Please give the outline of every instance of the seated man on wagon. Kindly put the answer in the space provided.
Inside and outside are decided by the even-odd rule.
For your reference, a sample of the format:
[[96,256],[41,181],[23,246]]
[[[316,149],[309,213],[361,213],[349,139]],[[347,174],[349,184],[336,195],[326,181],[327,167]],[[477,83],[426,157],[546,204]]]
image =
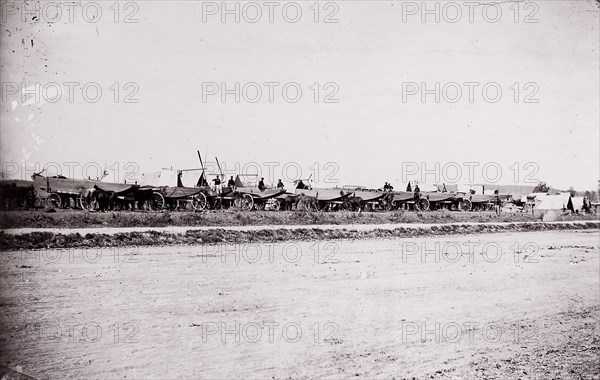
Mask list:
[[228,182],[227,186],[231,189],[233,190],[234,189],[236,185],[235,184],[235,179],[234,181],[233,176],[232,175],[228,181]]
[[278,188],[276,189],[283,189],[284,187],[284,185],[281,179],[279,179],[276,187]]
[[264,183],[264,179],[262,176],[261,179],[258,184],[258,187],[261,192],[265,190],[266,188],[265,184]]

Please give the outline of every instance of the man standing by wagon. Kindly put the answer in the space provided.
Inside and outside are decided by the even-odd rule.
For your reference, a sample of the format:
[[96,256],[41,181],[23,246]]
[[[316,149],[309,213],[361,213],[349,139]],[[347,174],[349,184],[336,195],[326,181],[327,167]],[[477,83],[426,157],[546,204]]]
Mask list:
[[498,195],[496,195],[494,199],[494,204],[496,215],[498,216],[500,215],[501,207],[501,201]]
[[213,192],[220,195],[221,193],[221,180],[218,175],[211,181],[214,182],[213,187]]
[[415,187],[414,192],[414,196],[413,196],[415,204],[415,206],[414,204],[416,210],[420,210],[421,206],[420,202],[421,198],[420,187],[419,189],[418,183]]

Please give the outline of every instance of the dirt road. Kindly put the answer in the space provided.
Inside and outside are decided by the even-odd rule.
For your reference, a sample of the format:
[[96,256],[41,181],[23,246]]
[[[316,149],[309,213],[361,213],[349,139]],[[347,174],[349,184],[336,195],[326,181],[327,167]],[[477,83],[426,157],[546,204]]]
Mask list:
[[387,378],[453,378],[549,378],[598,378],[599,341],[598,336],[600,240],[598,230],[490,234],[418,239],[403,239],[170,247],[82,249],[3,253],[0,273],[2,320],[0,339],[0,365],[37,378]]

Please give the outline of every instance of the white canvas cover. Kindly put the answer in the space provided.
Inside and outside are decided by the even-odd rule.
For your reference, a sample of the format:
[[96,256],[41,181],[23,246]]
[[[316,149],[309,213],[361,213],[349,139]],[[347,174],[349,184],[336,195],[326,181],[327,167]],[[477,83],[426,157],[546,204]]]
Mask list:
[[192,171],[183,171],[182,174],[181,178],[182,186],[185,187],[194,187],[197,185],[201,175],[202,175],[202,171],[200,170],[196,170]]
[[245,176],[236,175],[235,181],[236,187],[256,187],[259,179],[261,179],[256,175],[243,175]]
[[153,186],[160,187],[164,186],[177,187],[177,171],[175,170],[163,169],[159,172],[143,173],[141,178],[139,184],[143,186]]
[[138,183],[139,185],[144,186],[158,186],[158,184],[160,180],[161,172],[150,172],[148,173],[143,173]]
[[571,197],[570,193],[560,193],[562,194],[550,195],[546,195],[541,202],[535,206],[535,210],[569,210],[574,211]]
[[582,196],[574,196],[576,197],[572,197],[572,201],[574,210],[577,211],[582,211],[583,207],[583,203],[584,197]]

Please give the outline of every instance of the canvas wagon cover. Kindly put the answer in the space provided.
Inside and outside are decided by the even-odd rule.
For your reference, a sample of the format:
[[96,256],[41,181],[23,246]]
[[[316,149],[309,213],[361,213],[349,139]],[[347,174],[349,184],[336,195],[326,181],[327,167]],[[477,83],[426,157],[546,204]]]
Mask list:
[[195,171],[183,171],[181,177],[181,185],[185,187],[193,187],[198,186],[200,179],[202,175],[202,171],[198,171],[194,170]]
[[124,184],[105,182],[101,182],[95,185],[100,189],[104,191],[108,191],[117,193],[118,194],[130,192],[129,191],[134,188],[139,186],[131,184]]
[[328,201],[332,201],[339,200],[351,194],[350,192],[345,192],[340,188],[328,188],[324,189],[295,189],[295,194],[299,195],[302,194],[306,196],[310,196],[314,197],[319,200]]
[[163,197],[168,198],[184,198],[192,196],[201,192],[203,190],[200,188],[178,187],[167,187],[162,190]]
[[101,182],[94,180],[81,180],[65,178],[56,178],[34,175],[33,178],[34,183],[41,189],[48,192],[71,193],[81,193],[82,191],[90,189]]
[[491,202],[493,201],[495,197],[494,195],[474,194],[470,196],[469,199],[472,203],[484,203]]
[[425,198],[429,200],[429,201],[438,202],[450,200],[455,198],[455,194],[447,193],[440,193],[434,192],[432,193],[423,193],[421,194],[421,198]]
[[410,192],[404,192],[401,191],[397,192],[393,192],[394,197],[393,200],[396,201],[406,201],[414,199],[414,193]]
[[150,186],[159,187],[168,186],[177,187],[177,170],[163,169],[159,172],[155,172],[143,173],[139,183],[142,186]]
[[287,192],[283,189],[273,189],[275,188],[266,189],[261,192],[258,188],[254,187],[241,187],[235,189],[236,192],[242,194],[250,194],[256,198],[266,199],[278,196]]
[[380,191],[359,190],[353,192],[354,196],[362,198],[365,201],[371,201],[379,199],[383,197],[386,193],[381,191]]

